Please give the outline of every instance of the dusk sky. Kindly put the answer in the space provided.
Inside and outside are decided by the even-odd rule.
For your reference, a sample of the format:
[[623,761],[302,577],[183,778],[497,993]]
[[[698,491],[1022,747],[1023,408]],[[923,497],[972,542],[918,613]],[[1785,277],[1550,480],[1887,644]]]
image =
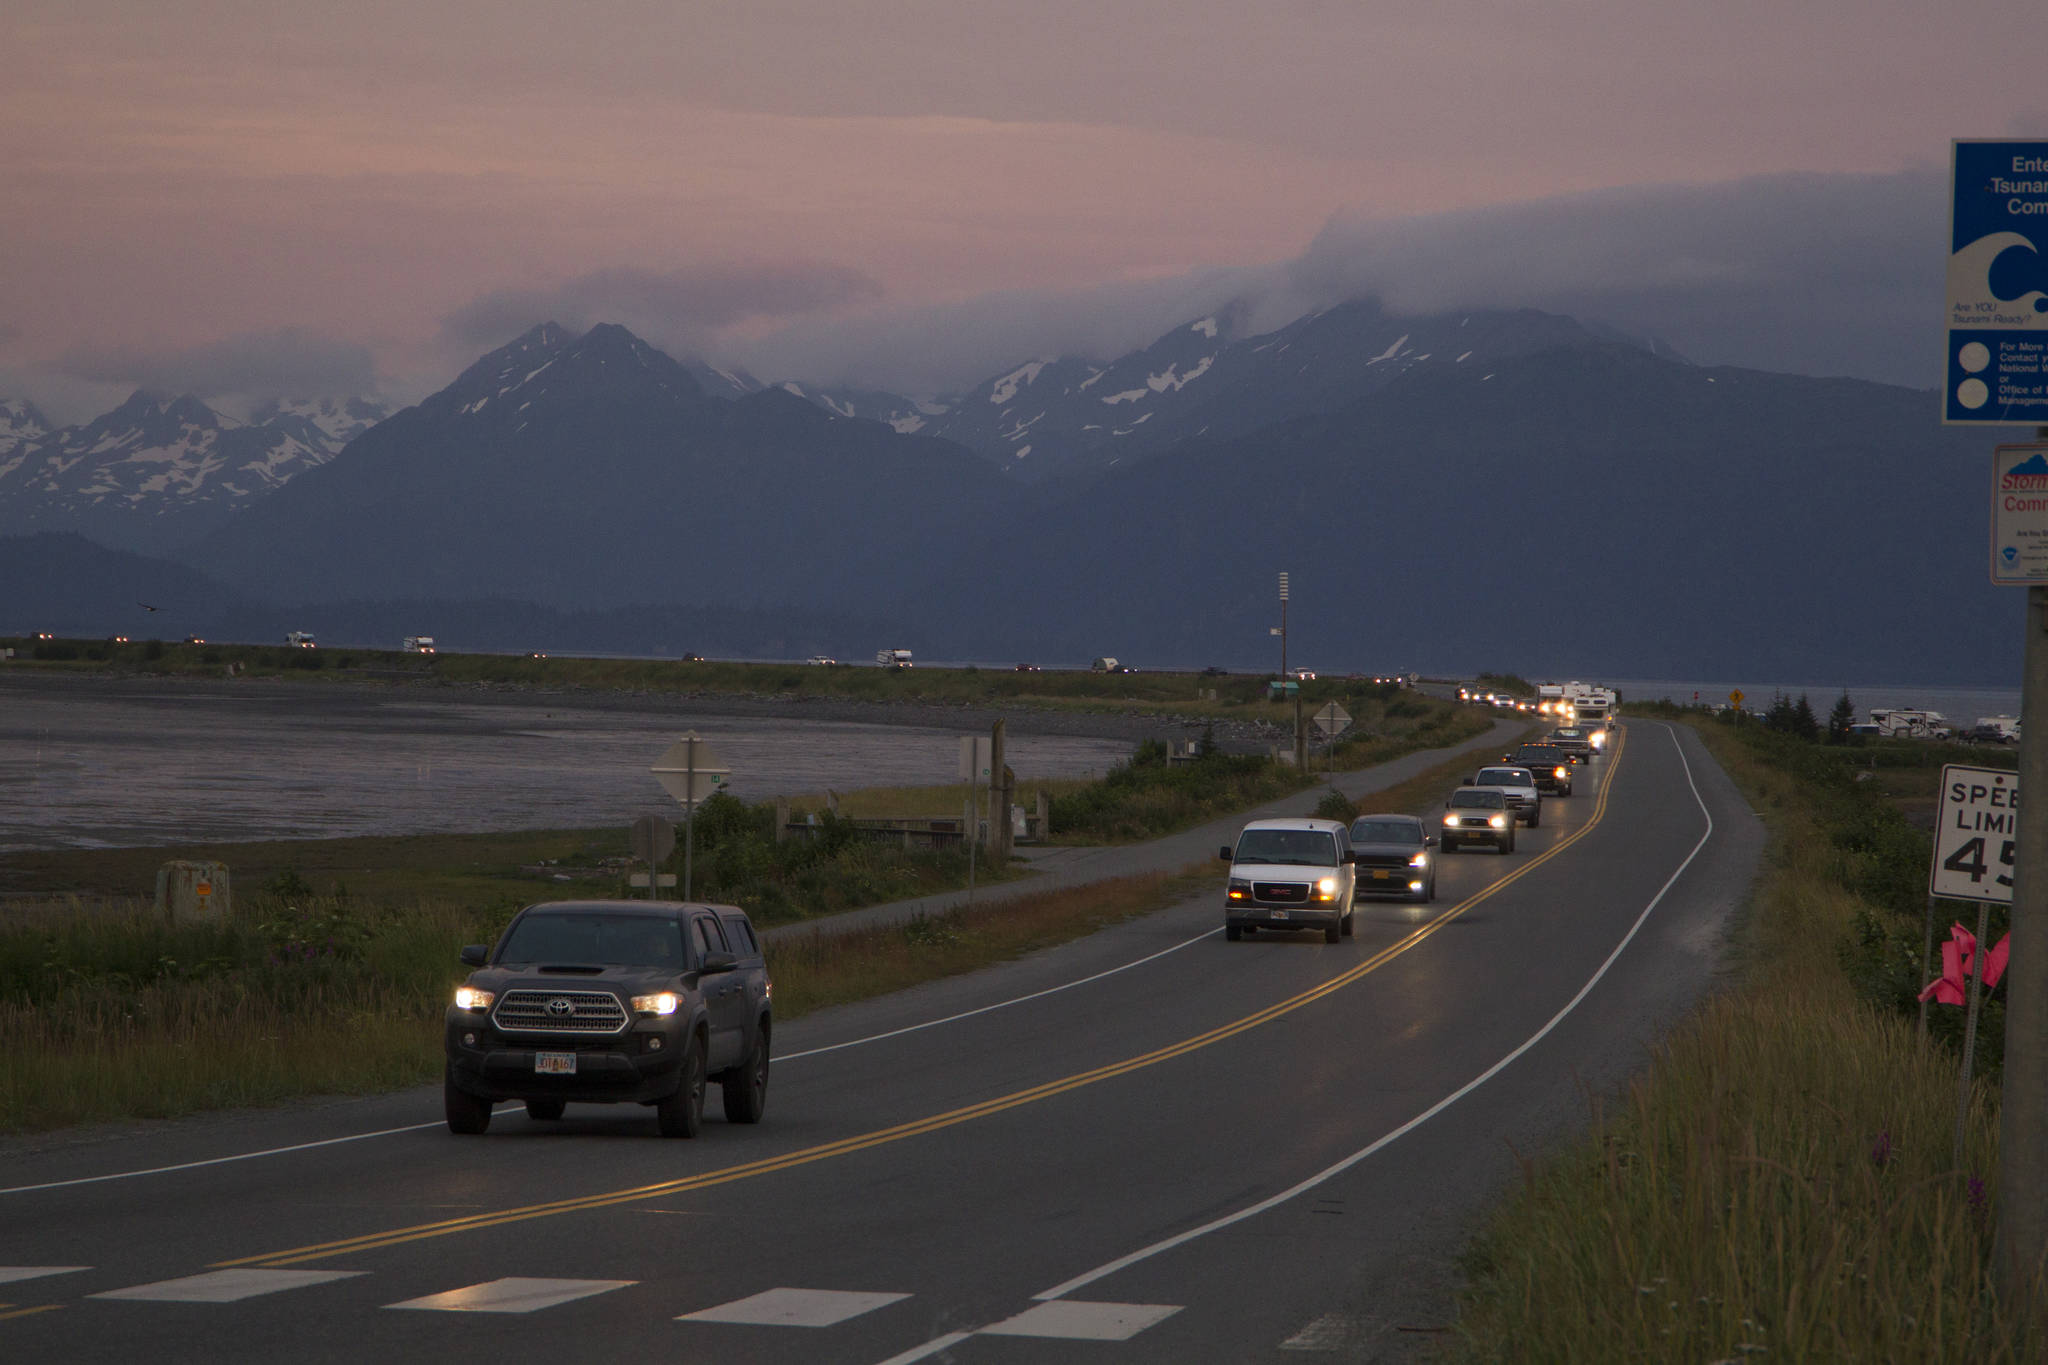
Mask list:
[[1400,308],[1542,305],[1654,333],[1699,359],[1937,386],[1951,137],[2048,137],[2048,7],[2039,0],[1716,0],[1712,3],[1306,0],[1044,0],[997,9],[949,0],[593,0],[584,4],[11,0],[1,14],[0,397],[29,397],[62,422],[90,417],[140,383],[224,396],[374,390],[409,402],[535,321],[621,321],[669,349],[783,378],[937,391],[1057,349],[1113,354],[1236,297],[1259,327],[1348,295],[1375,294]]

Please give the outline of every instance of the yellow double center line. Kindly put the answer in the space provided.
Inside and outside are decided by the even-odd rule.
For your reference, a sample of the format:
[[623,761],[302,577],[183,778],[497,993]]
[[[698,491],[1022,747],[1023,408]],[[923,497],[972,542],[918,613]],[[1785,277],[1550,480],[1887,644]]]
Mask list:
[[1606,763],[1607,773],[1588,821],[1550,849],[1353,967],[1319,985],[1219,1027],[1141,1055],[921,1119],[781,1155],[678,1179],[390,1230],[276,1252],[213,1263],[216,1268],[243,1267],[281,1268],[422,1240],[703,1189],[778,1172],[900,1141],[1010,1110],[1169,1061],[1246,1032],[1338,992],[1429,938],[1450,922],[1559,855],[1598,825],[1604,816],[1626,733],[1623,737]]

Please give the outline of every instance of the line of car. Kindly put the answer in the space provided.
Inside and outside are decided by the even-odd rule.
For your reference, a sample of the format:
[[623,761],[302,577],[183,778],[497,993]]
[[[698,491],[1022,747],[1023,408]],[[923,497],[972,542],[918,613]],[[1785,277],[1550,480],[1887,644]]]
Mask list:
[[1517,828],[1541,825],[1544,796],[1570,797],[1576,771],[1604,750],[1612,721],[1598,727],[1561,726],[1542,741],[1520,745],[1496,764],[1482,766],[1451,793],[1435,826],[1418,816],[1390,814],[1363,815],[1349,823],[1308,817],[1265,819],[1247,823],[1235,844],[1219,848],[1219,858],[1231,864],[1224,897],[1225,938],[1233,942],[1260,931],[1320,930],[1329,944],[1352,934],[1359,895],[1393,895],[1420,902],[1434,901],[1439,858],[1469,846],[1483,844],[1505,855],[1515,852]]

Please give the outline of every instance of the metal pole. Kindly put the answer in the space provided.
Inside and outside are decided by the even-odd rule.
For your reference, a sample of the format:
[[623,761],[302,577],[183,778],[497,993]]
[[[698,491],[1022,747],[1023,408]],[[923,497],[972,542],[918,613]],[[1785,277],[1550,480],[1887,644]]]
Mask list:
[[1966,1026],[1958,1085],[1958,1096],[1954,1143],[1954,1162],[1959,1170],[1964,1166],[1967,1119],[1971,1104],[1976,1035],[1981,1004],[1983,969],[1988,947],[1986,939],[1989,929],[1990,901],[1982,901],[1979,910],[1975,945],[1972,951],[1971,974],[1967,1001]]
[[[1932,969],[1932,959],[1934,938],[1936,898],[1930,894],[1926,903],[1923,949],[1923,964],[1917,980],[1925,984]],[[1919,1002],[1918,1018],[1916,1028],[1916,1039],[1923,1044],[1926,1040],[1929,1002],[1924,999]]]
[[[2001,1293],[2025,1330],[2048,1331],[2048,1289],[2041,1283],[2048,1254],[2048,1124],[2048,800],[2037,799],[2020,806],[2006,986],[2006,1045],[2000,1121],[2000,1207],[1994,1254]],[[2020,788],[2048,794],[2048,587],[2028,588],[2024,657]],[[2041,427],[2036,437],[2048,441],[2048,427]]]
[[683,895],[683,900],[688,903],[693,897],[694,807],[697,741],[693,731],[686,743],[686,852]]

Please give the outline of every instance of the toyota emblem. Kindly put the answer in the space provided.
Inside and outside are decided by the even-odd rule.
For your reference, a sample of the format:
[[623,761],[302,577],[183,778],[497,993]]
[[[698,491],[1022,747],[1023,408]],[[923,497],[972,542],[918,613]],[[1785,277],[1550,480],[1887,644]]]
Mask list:
[[547,1009],[551,1015],[559,1017],[572,1016],[575,1012],[575,1006],[573,1001],[566,997],[554,997],[548,1002]]

